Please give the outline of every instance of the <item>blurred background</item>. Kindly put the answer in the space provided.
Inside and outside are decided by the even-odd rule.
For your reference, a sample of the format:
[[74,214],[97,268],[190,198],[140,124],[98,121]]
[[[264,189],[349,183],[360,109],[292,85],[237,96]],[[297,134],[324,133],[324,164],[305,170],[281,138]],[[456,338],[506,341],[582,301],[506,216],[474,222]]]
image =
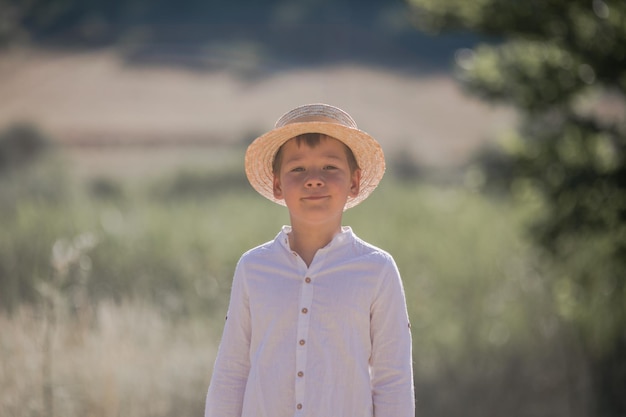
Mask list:
[[567,0],[513,2],[504,0],[359,0],[210,0],[0,0],[0,416],[200,416],[226,311],[234,266],[242,252],[272,238],[288,220],[287,211],[258,196],[244,179],[243,158],[246,146],[285,112],[301,103],[324,102],[343,108],[384,147],[388,165],[386,176],[367,202],[345,213],[345,221],[364,239],[393,253],[404,281],[413,329],[417,416],[626,416],[626,9],[623,0]]

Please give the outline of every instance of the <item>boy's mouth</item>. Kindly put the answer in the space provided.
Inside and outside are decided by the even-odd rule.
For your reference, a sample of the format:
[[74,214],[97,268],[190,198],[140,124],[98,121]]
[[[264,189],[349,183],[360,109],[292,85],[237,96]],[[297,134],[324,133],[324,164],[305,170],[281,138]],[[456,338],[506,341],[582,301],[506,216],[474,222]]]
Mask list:
[[313,195],[309,196],[303,197],[303,200],[307,200],[312,201],[320,200],[328,198],[330,196],[324,195]]

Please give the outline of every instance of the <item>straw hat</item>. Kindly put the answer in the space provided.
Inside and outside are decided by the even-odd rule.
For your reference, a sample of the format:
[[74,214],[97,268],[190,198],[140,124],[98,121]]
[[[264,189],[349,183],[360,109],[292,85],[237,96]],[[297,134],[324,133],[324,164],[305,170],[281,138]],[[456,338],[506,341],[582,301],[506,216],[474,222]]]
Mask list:
[[348,199],[344,209],[352,208],[368,197],[376,187],[383,176],[385,169],[384,155],[381,147],[375,139],[366,133],[358,129],[356,123],[349,114],[339,108],[324,104],[309,104],[292,109],[277,120],[274,129],[255,139],[246,151],[245,160],[245,169],[248,180],[255,190],[268,199],[278,204],[285,205],[285,201],[275,199],[273,191],[273,176],[272,167],[275,155],[281,146],[290,139],[305,133],[320,133],[341,141],[351,149],[361,170],[360,191],[356,197]]

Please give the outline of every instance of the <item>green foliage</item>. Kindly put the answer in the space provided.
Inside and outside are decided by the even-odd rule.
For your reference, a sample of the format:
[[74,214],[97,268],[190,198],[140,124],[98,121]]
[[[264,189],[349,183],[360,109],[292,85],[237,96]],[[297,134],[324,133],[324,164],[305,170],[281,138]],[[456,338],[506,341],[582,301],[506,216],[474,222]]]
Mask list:
[[[21,304],[31,304],[36,310],[51,302],[61,330],[69,332],[74,323],[101,324],[102,337],[107,337],[107,312],[114,306],[145,306],[170,324],[200,320],[215,336],[220,333],[227,304],[234,267],[242,252],[273,238],[288,220],[287,210],[260,197],[249,187],[216,187],[219,178],[238,178],[240,166],[214,170],[174,173],[135,189],[111,179],[102,178],[82,184],[62,175],[56,176],[54,189],[65,198],[44,200],[34,188],[24,188],[2,207],[0,243],[0,307],[17,315]],[[538,271],[541,262],[520,231],[525,221],[539,212],[506,199],[490,198],[459,186],[442,187],[401,180],[389,175],[365,203],[346,212],[344,223],[351,226],[359,236],[393,254],[403,278],[413,328],[416,376],[422,406],[434,412],[466,403],[462,395],[479,385],[488,391],[504,393],[511,380],[518,381],[520,398],[532,399],[537,395],[523,387],[553,387],[566,374],[563,365],[553,365],[549,374],[540,372],[541,364],[558,351],[552,345],[560,325],[546,292],[546,282]],[[43,159],[20,170],[13,183],[49,181],[60,159]],[[562,288],[563,307],[577,301],[574,289]],[[498,402],[489,408],[505,413],[512,410],[509,402]],[[557,395],[546,407],[563,402]],[[522,374],[516,369],[517,363],[527,370]],[[441,386],[451,387],[446,392],[435,389]],[[77,407],[82,399],[66,407]],[[430,388],[436,392],[424,398]],[[175,332],[158,336],[166,339]]]
[[50,145],[47,139],[34,126],[27,124],[17,124],[8,127],[6,130],[0,133],[0,173],[5,174],[9,171],[19,168],[32,162],[45,152]]
[[[526,111],[538,112],[550,107],[566,103],[581,89],[588,85],[572,69],[583,67],[583,63],[576,57],[552,43],[516,40],[499,47],[483,46],[477,47],[475,52],[460,57],[459,64],[463,70],[460,76],[469,91],[488,100],[504,100]],[[539,79],[546,82],[535,82]]]
[[[33,284],[34,280],[51,275],[48,247],[51,247],[57,233],[71,226],[71,216],[65,209],[65,202],[72,198],[69,184],[60,160],[42,134],[35,128],[25,125],[17,125],[9,128],[0,134],[0,231],[0,306],[10,311],[23,301],[35,301],[38,297],[38,292]],[[43,210],[52,216],[48,218],[40,216]]]
[[[459,79],[470,92],[486,99],[512,105],[520,111],[520,128],[505,146],[508,178],[502,178],[502,172],[490,171],[489,179],[507,187],[515,195],[540,199],[546,211],[532,223],[532,234],[551,257],[552,290],[562,317],[574,325],[580,333],[592,365],[599,412],[608,416],[625,414],[626,406],[622,396],[605,387],[616,383],[622,390],[626,388],[625,361],[622,348],[626,343],[626,228],[626,49],[626,2],[567,0],[516,2],[501,0],[483,0],[478,2],[410,0],[416,11],[418,24],[432,31],[464,29],[497,37],[501,42],[458,52],[457,57]],[[610,102],[615,111],[602,112]]]
[[248,189],[249,185],[242,169],[235,172],[227,171],[220,171],[216,172],[200,172],[197,170],[186,170],[178,172],[174,176],[156,184],[153,191],[154,196],[163,200],[190,199],[198,198],[202,199],[207,197],[236,190]]

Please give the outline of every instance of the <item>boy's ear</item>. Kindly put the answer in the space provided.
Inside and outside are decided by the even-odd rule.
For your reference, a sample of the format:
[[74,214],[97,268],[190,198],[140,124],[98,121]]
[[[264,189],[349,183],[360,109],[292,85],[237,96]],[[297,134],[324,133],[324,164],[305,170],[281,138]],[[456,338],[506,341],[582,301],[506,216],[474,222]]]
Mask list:
[[352,174],[351,178],[350,195],[353,198],[359,195],[360,188],[361,171],[360,169],[356,169]]
[[278,175],[274,175],[273,180],[273,192],[274,198],[275,198],[279,200],[283,199],[282,189]]

